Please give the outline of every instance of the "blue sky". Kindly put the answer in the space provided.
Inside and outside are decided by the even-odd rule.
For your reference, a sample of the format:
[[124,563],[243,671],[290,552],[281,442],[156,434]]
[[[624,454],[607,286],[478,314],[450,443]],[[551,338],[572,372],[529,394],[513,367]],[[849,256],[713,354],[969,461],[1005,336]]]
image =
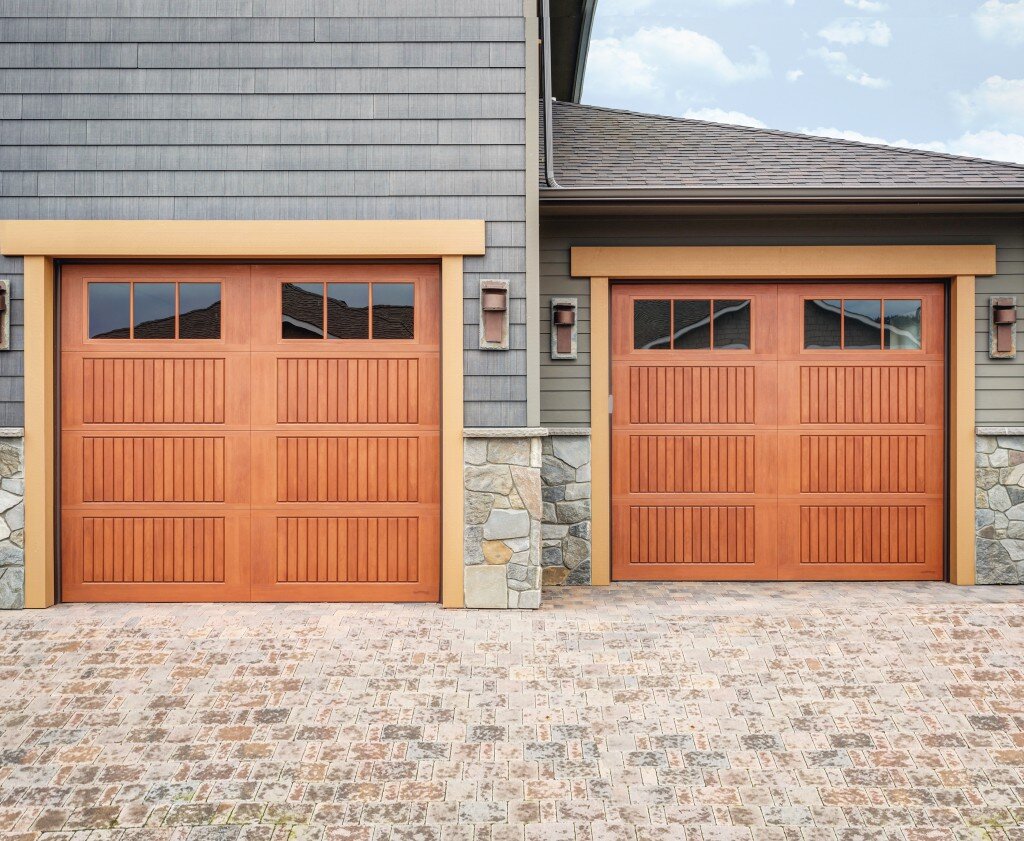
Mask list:
[[1024,163],[1024,0],[599,0],[583,93],[584,103],[917,147]]

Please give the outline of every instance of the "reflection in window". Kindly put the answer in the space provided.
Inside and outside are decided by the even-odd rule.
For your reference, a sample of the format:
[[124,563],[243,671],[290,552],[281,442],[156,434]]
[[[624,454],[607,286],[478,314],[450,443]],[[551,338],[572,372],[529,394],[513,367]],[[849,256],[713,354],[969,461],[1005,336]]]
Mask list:
[[674,304],[673,319],[674,347],[678,349],[711,349],[711,302],[707,300],[676,300]]
[[285,283],[282,287],[282,338],[287,339],[317,339],[323,337],[324,303],[324,283]]
[[920,299],[886,299],[884,303],[884,345],[886,349],[903,350],[919,350],[921,346],[921,317],[922,303]]
[[412,339],[414,335],[414,284],[396,283],[374,283],[373,288],[373,299],[372,314],[374,339]]
[[221,283],[180,283],[179,288],[179,339],[219,339],[221,334]]
[[843,347],[847,349],[865,349],[872,350],[881,348],[881,300],[844,300],[844,328]]
[[671,349],[671,302],[667,300],[634,300],[634,349]]
[[750,349],[750,300],[714,300],[714,323],[713,330],[715,349]]
[[88,283],[88,305],[89,337],[93,339],[130,339],[130,305],[131,283]]
[[370,335],[369,330],[369,285],[365,283],[328,283],[327,288],[327,337],[338,339],[368,339]]
[[804,308],[804,348],[813,350],[830,349],[875,350],[883,348],[889,350],[921,350],[921,323],[922,299],[847,299],[843,300],[806,300]]
[[175,323],[175,312],[176,308],[174,283],[135,283],[133,291],[134,299],[134,312],[133,337],[137,339],[174,339],[176,334]]
[[829,299],[805,300],[804,313],[804,347],[808,349],[840,349],[842,337],[841,328],[842,306],[841,300]]

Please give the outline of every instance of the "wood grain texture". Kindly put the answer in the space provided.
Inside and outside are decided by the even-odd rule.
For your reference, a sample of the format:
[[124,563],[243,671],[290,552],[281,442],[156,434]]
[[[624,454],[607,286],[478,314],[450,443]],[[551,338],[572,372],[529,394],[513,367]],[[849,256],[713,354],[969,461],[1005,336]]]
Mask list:
[[276,399],[278,422],[284,424],[416,424],[419,420],[419,360],[414,358],[313,358],[278,358]]
[[278,582],[384,583],[415,582],[419,580],[418,523],[417,518],[383,517],[278,517],[277,522],[277,567],[276,578]]
[[800,564],[922,564],[926,561],[925,550],[926,510],[924,506],[891,505],[861,506],[800,506]]
[[223,583],[225,579],[225,538],[224,519],[219,517],[85,517],[83,521],[82,580],[87,583]]
[[[619,579],[941,579],[944,571],[944,291],[939,283],[894,283],[879,284],[643,284],[612,287],[612,530],[613,574]],[[803,343],[806,298],[922,299],[922,348],[911,350],[804,350]],[[751,299],[752,343],[749,351],[633,349],[633,302],[640,299]]]
[[752,366],[723,365],[717,366],[631,366],[629,373],[629,391],[630,419],[633,424],[753,424],[755,415],[754,394],[755,371]]
[[82,502],[165,502],[224,502],[225,438],[212,436],[110,437],[87,437],[82,440]]
[[840,366],[818,365],[800,365],[800,417],[803,424],[920,424],[925,422],[926,390],[926,367],[917,365],[848,365]]
[[[64,599],[71,601],[326,600],[436,601],[439,593],[440,564],[438,270],[433,266],[70,266],[65,270],[62,309],[62,531]],[[222,331],[219,340],[87,339],[87,283],[133,280],[217,280],[222,286]],[[412,340],[285,340],[281,334],[281,289],[285,283],[310,280],[412,283],[415,289],[415,330]]]
[[652,436],[632,435],[629,441],[630,492],[638,493],[753,493],[755,469],[755,436],[667,435]]
[[277,502],[418,502],[421,469],[419,439],[406,437],[279,437],[277,441]]

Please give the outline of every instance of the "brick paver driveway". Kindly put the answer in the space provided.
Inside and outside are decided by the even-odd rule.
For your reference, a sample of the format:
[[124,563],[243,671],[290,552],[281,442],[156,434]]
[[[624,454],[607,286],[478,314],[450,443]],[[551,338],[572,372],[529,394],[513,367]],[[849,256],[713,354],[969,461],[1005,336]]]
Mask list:
[[77,606],[0,615],[0,836],[106,838],[538,839],[967,838],[1024,838],[1024,724],[1024,591],[1008,588],[960,589],[945,585],[631,585],[549,592],[541,612],[447,612],[433,606],[274,605]]

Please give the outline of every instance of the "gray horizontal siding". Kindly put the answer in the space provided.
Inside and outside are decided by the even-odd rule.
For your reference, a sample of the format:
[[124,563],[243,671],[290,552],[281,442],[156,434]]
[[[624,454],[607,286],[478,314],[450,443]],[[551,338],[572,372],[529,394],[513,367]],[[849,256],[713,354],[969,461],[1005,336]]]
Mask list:
[[[525,144],[524,122],[513,119],[363,119],[300,119],[288,120],[271,118],[247,120],[200,120],[138,119],[129,121],[104,119],[63,119],[59,121],[10,119],[0,120],[0,145],[28,148],[38,145],[59,145],[83,153],[111,146],[188,146],[194,144],[220,145],[248,149],[266,145],[295,146],[338,145],[347,146],[409,145],[477,146],[484,150],[492,146]],[[237,145],[240,137],[246,138],[244,147]]]
[[[980,425],[1024,425],[1024,354],[1013,360],[988,359],[988,297],[995,294],[1014,294],[1024,304],[1024,218],[1009,216],[960,216],[872,217],[799,217],[687,218],[683,221],[657,218],[542,218],[541,249],[541,423],[548,425],[588,425],[590,420],[589,281],[570,277],[570,247],[592,245],[742,245],[995,244],[997,248],[997,275],[977,281],[976,334],[977,420]],[[552,295],[576,295],[580,300],[579,326],[580,352],[578,361],[550,360],[550,299]],[[1024,321],[1017,326],[1024,338]]]
[[[522,0],[74,0],[0,0],[0,169],[0,218],[343,219],[486,219],[487,254],[465,261],[466,421],[473,425],[523,425],[526,421],[525,184],[527,144],[525,116],[526,50]],[[477,351],[479,280],[491,276],[510,280],[511,352]],[[21,352],[0,354],[0,425],[21,423]],[[20,262],[7,260],[0,265],[20,296]]]

